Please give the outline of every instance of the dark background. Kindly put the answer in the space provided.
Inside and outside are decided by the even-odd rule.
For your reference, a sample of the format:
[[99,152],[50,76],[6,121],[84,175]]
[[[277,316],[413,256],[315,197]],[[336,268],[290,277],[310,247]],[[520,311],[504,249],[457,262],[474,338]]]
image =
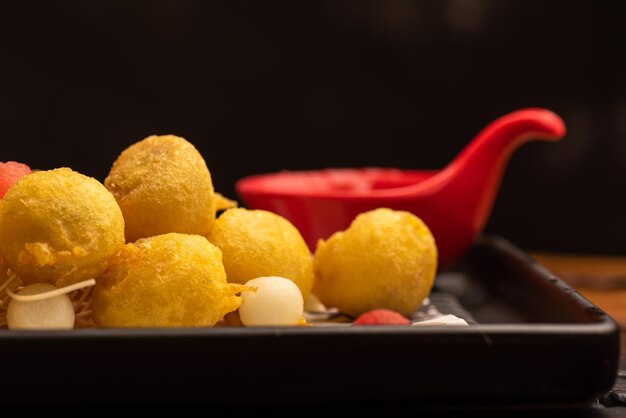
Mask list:
[[103,180],[116,156],[128,145],[151,134],[175,133],[193,142],[206,159],[218,191],[234,198],[234,181],[249,174],[279,170],[347,166],[389,166],[432,170],[446,165],[481,128],[496,117],[521,107],[540,106],[554,110],[565,120],[569,135],[559,144],[533,142],[516,151],[508,167],[486,232],[503,235],[527,250],[626,254],[626,60],[626,12],[620,2],[527,0],[337,1],[51,1],[0,1],[0,160],[18,160],[40,169],[66,166]]

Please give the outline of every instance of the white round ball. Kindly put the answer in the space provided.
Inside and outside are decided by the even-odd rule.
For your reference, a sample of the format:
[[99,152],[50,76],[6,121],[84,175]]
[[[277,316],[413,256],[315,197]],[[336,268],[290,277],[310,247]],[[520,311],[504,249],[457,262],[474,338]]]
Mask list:
[[293,326],[298,324],[302,317],[303,311],[303,298],[301,293],[297,286],[291,280],[281,277],[272,276],[256,278],[248,281],[245,285],[252,288],[256,288],[256,291],[245,291],[241,293],[243,301],[239,309],[239,312],[242,323],[246,326]]
[[[14,330],[24,330],[29,329],[34,330],[57,329],[74,329],[75,314],[73,306],[68,296],[64,294],[54,297],[37,301],[20,301],[13,299],[9,302],[7,313],[7,324],[9,329]],[[55,286],[49,284],[39,283],[27,286],[18,292],[18,295],[33,295],[55,290]]]

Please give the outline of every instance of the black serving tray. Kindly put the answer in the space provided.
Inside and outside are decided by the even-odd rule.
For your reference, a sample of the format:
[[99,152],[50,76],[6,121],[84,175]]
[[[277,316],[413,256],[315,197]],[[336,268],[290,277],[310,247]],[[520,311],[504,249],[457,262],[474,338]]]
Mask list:
[[611,388],[616,377],[619,352],[619,331],[613,320],[567,285],[508,242],[497,238],[480,238],[456,270],[439,274],[431,300],[442,311],[467,318],[470,327],[419,327],[397,326],[322,328],[236,328],[127,330],[119,329],[86,329],[52,332],[0,331],[0,357],[3,361],[0,397],[4,402],[132,402],[250,403],[303,402],[366,402],[439,406],[496,405],[584,405]]

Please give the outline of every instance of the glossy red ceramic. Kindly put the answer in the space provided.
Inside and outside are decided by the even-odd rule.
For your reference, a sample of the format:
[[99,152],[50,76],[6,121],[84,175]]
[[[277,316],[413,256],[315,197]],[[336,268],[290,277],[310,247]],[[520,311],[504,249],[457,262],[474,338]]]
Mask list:
[[565,126],[561,118],[549,110],[537,108],[517,110],[501,117],[484,128],[448,166],[440,170],[426,171],[383,168],[325,169],[314,171],[289,171],[251,176],[237,181],[236,190],[247,207],[272,211],[290,220],[300,231],[313,252],[319,239],[326,239],[333,233],[347,228],[358,213],[381,207],[409,211],[420,217],[430,228],[438,245],[440,266],[445,267],[455,261],[473,242],[486,223],[498,190],[503,171],[512,153],[519,145],[530,140],[557,141],[565,135]]

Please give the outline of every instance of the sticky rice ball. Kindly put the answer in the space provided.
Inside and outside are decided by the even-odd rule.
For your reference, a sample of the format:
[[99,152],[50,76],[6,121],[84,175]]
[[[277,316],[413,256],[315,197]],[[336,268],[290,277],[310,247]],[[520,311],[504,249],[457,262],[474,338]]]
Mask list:
[[239,307],[241,300],[237,293],[244,290],[245,286],[227,283],[221,251],[201,236],[185,234],[171,233],[138,240],[125,245],[112,260],[110,268],[98,278],[92,294],[93,317],[97,325],[104,327],[188,327],[213,326],[228,313],[234,311]]
[[[6,315],[7,324],[9,329],[73,329],[75,321],[75,313],[73,305],[67,294],[62,294],[41,300],[31,301],[21,301],[13,298],[9,302]],[[36,283],[27,286],[16,293],[20,296],[30,296],[53,291],[58,289],[50,284]]]
[[309,295],[313,286],[313,266],[312,257],[306,244],[298,230],[286,219],[274,213],[262,210],[248,210],[243,208],[229,209],[219,217],[207,238],[221,249],[224,257],[224,264],[229,282],[245,284],[249,280],[259,277],[270,276],[278,276],[286,278],[292,281],[297,285],[305,300]]
[[0,254],[12,271],[20,275],[25,284],[40,282],[47,283],[60,287],[97,276],[107,268],[109,260],[124,244],[124,222],[121,210],[111,193],[98,181],[67,168],[36,172],[20,178],[6,193],[0,205]]
[[273,276],[271,277],[262,277],[250,280],[244,285],[251,289],[242,292],[243,301],[239,311],[241,322],[246,326],[294,326],[300,323],[303,313],[303,299],[300,291],[293,281],[280,277]]
[[193,145],[183,138],[171,135],[164,136],[151,136],[132,145],[123,151],[114,163],[104,183],[115,197],[123,213],[126,226],[126,238],[128,242],[147,237],[173,232],[206,235],[214,223],[217,201],[210,173],[203,158]]

